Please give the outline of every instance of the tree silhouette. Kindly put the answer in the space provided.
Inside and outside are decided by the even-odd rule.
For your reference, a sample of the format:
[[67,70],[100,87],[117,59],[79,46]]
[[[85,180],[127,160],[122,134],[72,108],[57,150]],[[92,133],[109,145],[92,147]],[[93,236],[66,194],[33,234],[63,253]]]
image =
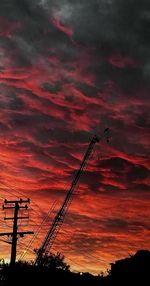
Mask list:
[[149,276],[150,270],[150,251],[146,250],[139,250],[132,257],[131,255],[128,257],[124,259],[119,260],[114,263],[111,263],[110,277],[111,277],[113,282],[115,282],[115,285],[126,285],[132,282],[132,284],[137,285],[135,284],[142,283],[139,285],[150,285],[150,274]]
[[111,263],[111,268],[107,276],[102,275],[95,276],[87,272],[82,272],[82,276],[80,272],[63,271],[65,270],[69,270],[69,265],[64,262],[64,256],[60,253],[47,253],[43,254],[39,265],[35,265],[32,263],[24,261],[18,261],[12,266],[7,263],[6,264],[2,258],[0,261],[0,286],[10,286],[31,285],[33,280],[35,285],[53,285],[53,281],[55,281],[55,285],[77,286],[118,286],[137,285],[146,286],[150,285],[150,251],[146,250],[139,250],[133,255],[123,259],[115,261],[114,263]]
[[53,269],[69,270],[70,266],[66,263],[64,261],[64,255],[62,255],[62,254],[58,252],[55,254],[51,252],[50,253],[46,252],[41,255],[41,258],[39,264],[40,266],[47,267]]

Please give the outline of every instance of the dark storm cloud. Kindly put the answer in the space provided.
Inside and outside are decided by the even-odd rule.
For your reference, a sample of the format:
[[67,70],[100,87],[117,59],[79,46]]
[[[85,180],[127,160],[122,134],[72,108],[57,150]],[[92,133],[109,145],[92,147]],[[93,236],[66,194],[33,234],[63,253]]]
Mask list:
[[141,221],[134,221],[130,220],[130,221],[118,218],[114,218],[112,219],[108,219],[104,224],[107,229],[111,232],[135,232],[139,231],[139,232],[143,230],[144,229],[149,231],[150,229],[149,225],[146,224]]
[[[137,55],[147,56],[143,53],[145,49],[145,43],[149,44],[148,28],[150,23],[149,13],[150,5],[149,1],[147,0],[142,1],[138,0],[130,0],[126,1],[120,0],[93,0],[87,3],[88,2],[84,0],[80,1],[69,1],[56,1],[55,4],[56,8],[55,9],[56,13],[60,16],[63,22],[73,27],[75,32],[75,37],[81,41],[88,43],[103,44],[107,44],[108,47],[113,46],[117,48],[121,48],[126,53],[127,51],[137,53]],[[148,52],[148,47],[146,47],[146,51]],[[46,3],[51,2],[49,1],[45,1]]]
[[150,175],[150,170],[149,170],[146,168],[142,166],[135,166],[133,167],[132,167],[129,171],[127,175],[129,180],[131,180],[131,182],[133,181],[145,179],[149,177]]
[[[141,165],[137,165],[134,161],[132,162],[128,162],[130,161],[117,157],[113,157],[113,158],[106,160],[101,160],[98,164],[100,170],[99,174],[100,172],[99,180],[97,180],[93,172],[93,185],[95,181],[95,186],[99,181],[99,187],[97,187],[97,191],[101,193],[104,189],[106,193],[111,195],[113,191],[114,195],[119,192],[123,190],[130,193],[131,192],[135,192],[133,193],[140,192],[144,194],[144,192],[149,192],[148,181],[147,182],[145,181],[149,179],[150,173],[150,169],[145,166]],[[138,188],[137,185],[139,182],[140,186]]]
[[[3,29],[7,28],[9,30],[13,24],[17,26],[12,32],[10,37],[5,35],[1,38],[2,42],[2,46],[6,49],[8,54],[12,57],[14,62],[17,66],[22,65],[27,65],[31,64],[44,55],[50,55],[54,53],[49,50],[55,46],[55,53],[58,51],[62,56],[62,60],[64,60],[64,56],[67,60],[70,54],[70,58],[75,58],[74,49],[71,48],[69,39],[66,34],[59,30],[55,25],[51,23],[52,13],[51,6],[49,6],[49,12],[41,5],[41,1],[30,1],[26,0],[20,1],[16,0],[8,1],[4,1],[2,0],[1,3],[0,15],[2,24],[6,20],[9,22],[3,24]],[[48,64],[44,59],[40,61],[40,64],[48,67]],[[13,57],[15,54],[16,58]]]
[[[95,64],[92,70],[92,64],[88,67],[96,74],[97,80],[97,85],[99,86],[109,78],[116,82],[119,86],[125,90],[129,90],[135,86],[140,86],[142,81],[149,77],[150,63],[150,45],[149,36],[150,18],[149,14],[150,8],[150,4],[148,0],[141,1],[108,0],[95,0],[88,2],[84,0],[82,1],[69,1],[56,1],[51,4],[51,1],[43,1],[49,5],[54,5],[52,12],[54,15],[58,15],[64,24],[73,28],[74,33],[73,37],[75,41],[89,47],[90,46],[94,48],[93,52],[100,56],[99,59],[99,63]],[[118,54],[120,58],[120,64],[117,59],[114,59],[114,63],[109,61],[103,63],[102,58],[107,59],[111,56],[115,58],[114,54]],[[131,64],[130,56],[135,60],[136,65]],[[123,66],[122,62],[127,63]],[[130,58],[127,59],[126,56]]]
[[[69,215],[65,221],[64,232],[68,230],[70,225],[75,226],[76,231],[73,234],[73,235],[68,232],[68,236],[66,239],[71,243],[74,248],[74,250],[79,249],[80,244],[80,250],[83,251],[88,250],[88,252],[95,251],[109,247],[111,249],[121,242],[123,246],[126,242],[126,238],[127,236],[131,237],[135,235],[135,233],[142,237],[143,230],[150,232],[150,228],[148,222],[144,222],[139,220],[125,219],[116,217],[110,218],[107,217],[99,219],[91,219],[90,217],[83,215],[75,215],[69,212]],[[92,231],[94,235],[89,235]],[[71,239],[69,238],[71,234]],[[121,234],[121,236],[118,235]]]
[[[44,55],[54,55],[58,52],[61,56],[62,63],[69,60],[75,59],[79,56],[77,51],[70,41],[66,34],[55,26],[51,21],[52,18],[59,17],[62,24],[73,29],[73,38],[75,42],[80,43],[87,47],[90,46],[94,49],[89,52],[96,54],[99,58],[94,64],[90,63],[88,69],[96,75],[96,85],[99,87],[109,79],[117,83],[123,90],[130,90],[137,86],[141,85],[142,79],[149,76],[150,56],[150,44],[148,34],[148,28],[150,24],[150,19],[149,15],[150,5],[148,0],[138,1],[99,0],[94,0],[87,3],[87,1],[47,1],[30,1],[26,0],[22,1],[13,0],[11,1],[2,1],[0,15],[7,18],[10,26],[14,23],[20,23],[11,38],[2,38],[2,45],[9,51],[11,58],[15,52],[16,57],[13,61],[18,65],[31,64]],[[130,65],[130,60],[124,60],[126,56],[134,58],[136,65]],[[40,64],[50,69],[50,65],[46,61],[41,59]],[[115,54],[120,55],[120,65],[122,61],[127,62],[124,66],[119,66],[118,59]],[[87,86],[85,94],[91,92]],[[111,55],[113,60],[108,60]],[[52,51],[51,48],[56,49]]]
[[50,92],[55,94],[56,93],[61,90],[62,83],[58,82],[54,84],[53,85],[49,83],[44,83],[42,87],[43,89]]
[[131,191],[132,189],[140,192],[141,193],[145,192],[149,193],[150,191],[150,186],[146,184],[140,184],[136,183],[138,184],[132,184]]
[[83,234],[83,235],[79,233],[79,234],[76,233],[72,239],[73,241],[74,246],[74,250],[78,250],[79,244],[80,246],[80,250],[83,251],[87,251],[88,249],[88,253],[92,253],[92,252],[97,250],[103,247],[103,248],[108,246],[109,245],[113,246],[113,243],[117,243],[117,239],[114,237],[105,236],[103,237],[99,237],[95,236],[91,237],[87,234]]
[[[89,134],[88,132],[84,132],[76,131],[78,132],[73,132],[60,128],[61,125],[64,125],[63,121],[59,120],[61,121],[58,121],[58,127],[53,129],[48,129],[42,130],[42,127],[39,133],[39,129],[38,132],[36,136],[36,139],[42,141],[46,143],[47,142],[45,141],[50,139],[57,142],[62,143],[70,144],[70,141],[74,146],[74,143],[78,143],[87,142],[88,137],[89,139]],[[55,124],[57,124],[56,120],[55,119]],[[58,151],[59,153],[59,150]]]
[[142,128],[146,128],[149,129],[149,114],[148,110],[148,109],[144,111],[146,112],[141,113],[141,115],[137,118],[136,125]]
[[91,86],[81,82],[76,82],[76,87],[82,92],[89,97],[96,97],[97,95],[98,90],[95,86]]
[[9,109],[7,108],[14,110],[19,110],[17,109],[22,110],[25,106],[23,100],[20,98],[19,98],[17,94],[18,90],[14,89],[16,88],[11,87],[11,89],[9,86],[9,88],[5,85],[4,84],[0,84],[0,88],[5,94],[5,96],[4,97],[2,92],[1,96],[0,107],[4,109]]
[[102,167],[110,168],[117,171],[117,170],[121,172],[123,170],[127,167],[132,167],[132,164],[126,160],[118,157],[113,157],[113,158],[106,160],[101,160],[100,165]]
[[[143,76],[142,68],[138,67],[125,67],[119,68],[114,66],[110,63],[107,61],[107,57],[106,55],[106,59],[104,55],[104,60],[99,59],[99,63],[98,61],[93,67],[91,65],[86,69],[93,72],[96,76],[96,80],[95,84],[97,88],[102,88],[104,83],[109,79],[110,79],[119,87],[117,88],[121,88],[127,92],[133,89],[136,85],[137,83],[140,87]],[[112,53],[112,57],[113,55],[113,49],[115,49],[112,44],[110,54]],[[122,54],[122,61],[124,56]]]
[[[72,27],[74,31],[74,38],[78,41],[88,44],[94,44],[106,45],[106,48],[112,47],[123,50],[126,53],[135,53],[140,57],[146,58],[149,48],[148,49],[149,42],[148,29],[150,22],[149,13],[150,5],[148,0],[141,1],[131,0],[126,1],[120,0],[95,0],[88,2],[84,0],[80,1],[43,1],[33,1],[25,0],[20,2],[16,0],[8,1],[2,0],[1,3],[1,15],[6,17],[12,20],[25,22],[26,26],[22,36],[29,39],[33,37],[36,39],[36,35],[43,35],[43,31],[49,28],[49,16],[53,16],[57,15],[61,18],[62,23]],[[54,43],[58,35],[52,34]],[[53,34],[53,28],[51,26],[52,32]]]
[[102,177],[103,177],[101,173],[98,171],[91,172],[87,170],[85,170],[82,175],[80,182],[84,185],[87,186],[87,191],[90,192],[97,192],[95,193],[99,192],[99,188]]

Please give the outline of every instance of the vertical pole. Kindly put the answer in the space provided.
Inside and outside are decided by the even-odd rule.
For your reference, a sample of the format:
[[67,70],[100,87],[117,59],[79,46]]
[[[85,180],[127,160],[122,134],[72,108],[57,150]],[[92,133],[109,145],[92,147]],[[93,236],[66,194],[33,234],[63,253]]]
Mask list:
[[19,206],[18,202],[15,202],[14,215],[13,231],[12,238],[11,256],[11,260],[10,262],[11,266],[15,264],[16,259],[16,255],[17,241],[17,226],[18,214]]

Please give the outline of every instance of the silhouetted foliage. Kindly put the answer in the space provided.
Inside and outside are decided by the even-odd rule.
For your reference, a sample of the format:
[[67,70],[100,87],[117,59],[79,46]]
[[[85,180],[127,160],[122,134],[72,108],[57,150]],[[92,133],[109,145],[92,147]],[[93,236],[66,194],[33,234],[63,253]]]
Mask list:
[[139,250],[135,255],[121,260],[116,261],[116,262],[111,264],[110,276],[115,284],[116,285],[126,285],[132,282],[133,282],[135,286],[136,283],[141,283],[142,286],[145,285],[150,285],[150,251],[146,250]]
[[24,285],[52,285],[79,286],[118,286],[137,285],[146,286],[150,285],[150,251],[146,250],[140,250],[134,255],[121,260],[117,260],[117,261],[111,264],[111,268],[107,276],[100,275],[94,276],[88,272],[78,273],[74,273],[68,270],[68,266],[64,261],[64,256],[59,253],[55,254],[45,254],[42,259],[42,264],[37,266],[31,263],[24,261],[18,261],[13,267],[6,263],[1,258],[0,263],[0,286],[8,286],[13,285],[17,286]]
[[66,263],[64,261],[64,255],[60,254],[62,253],[57,252],[56,254],[52,253],[46,253],[48,252],[44,253],[43,253],[40,260],[40,266],[48,267],[49,268],[54,269],[69,270],[70,266]]

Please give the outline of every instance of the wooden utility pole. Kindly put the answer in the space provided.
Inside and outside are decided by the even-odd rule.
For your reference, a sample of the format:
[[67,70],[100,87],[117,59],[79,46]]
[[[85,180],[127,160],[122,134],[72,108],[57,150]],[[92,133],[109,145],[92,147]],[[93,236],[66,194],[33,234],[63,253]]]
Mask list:
[[[18,236],[19,234],[21,238],[22,237],[26,234],[33,234],[33,232],[31,231],[22,232],[18,232],[18,220],[21,219],[27,219],[30,217],[26,216],[18,216],[20,208],[21,209],[28,209],[28,205],[26,204],[30,203],[30,201],[29,199],[25,200],[19,199],[21,200],[14,200],[10,201],[5,199],[3,207],[3,210],[7,209],[14,209],[14,216],[12,217],[7,217],[3,219],[6,220],[13,220],[13,232],[4,233],[0,233],[0,236],[12,236],[12,240],[11,245],[12,243],[11,250],[11,257],[10,264],[13,265],[15,264],[16,260],[17,242]],[[10,205],[11,206],[6,206],[6,205]],[[26,205],[21,205],[24,204]]]

